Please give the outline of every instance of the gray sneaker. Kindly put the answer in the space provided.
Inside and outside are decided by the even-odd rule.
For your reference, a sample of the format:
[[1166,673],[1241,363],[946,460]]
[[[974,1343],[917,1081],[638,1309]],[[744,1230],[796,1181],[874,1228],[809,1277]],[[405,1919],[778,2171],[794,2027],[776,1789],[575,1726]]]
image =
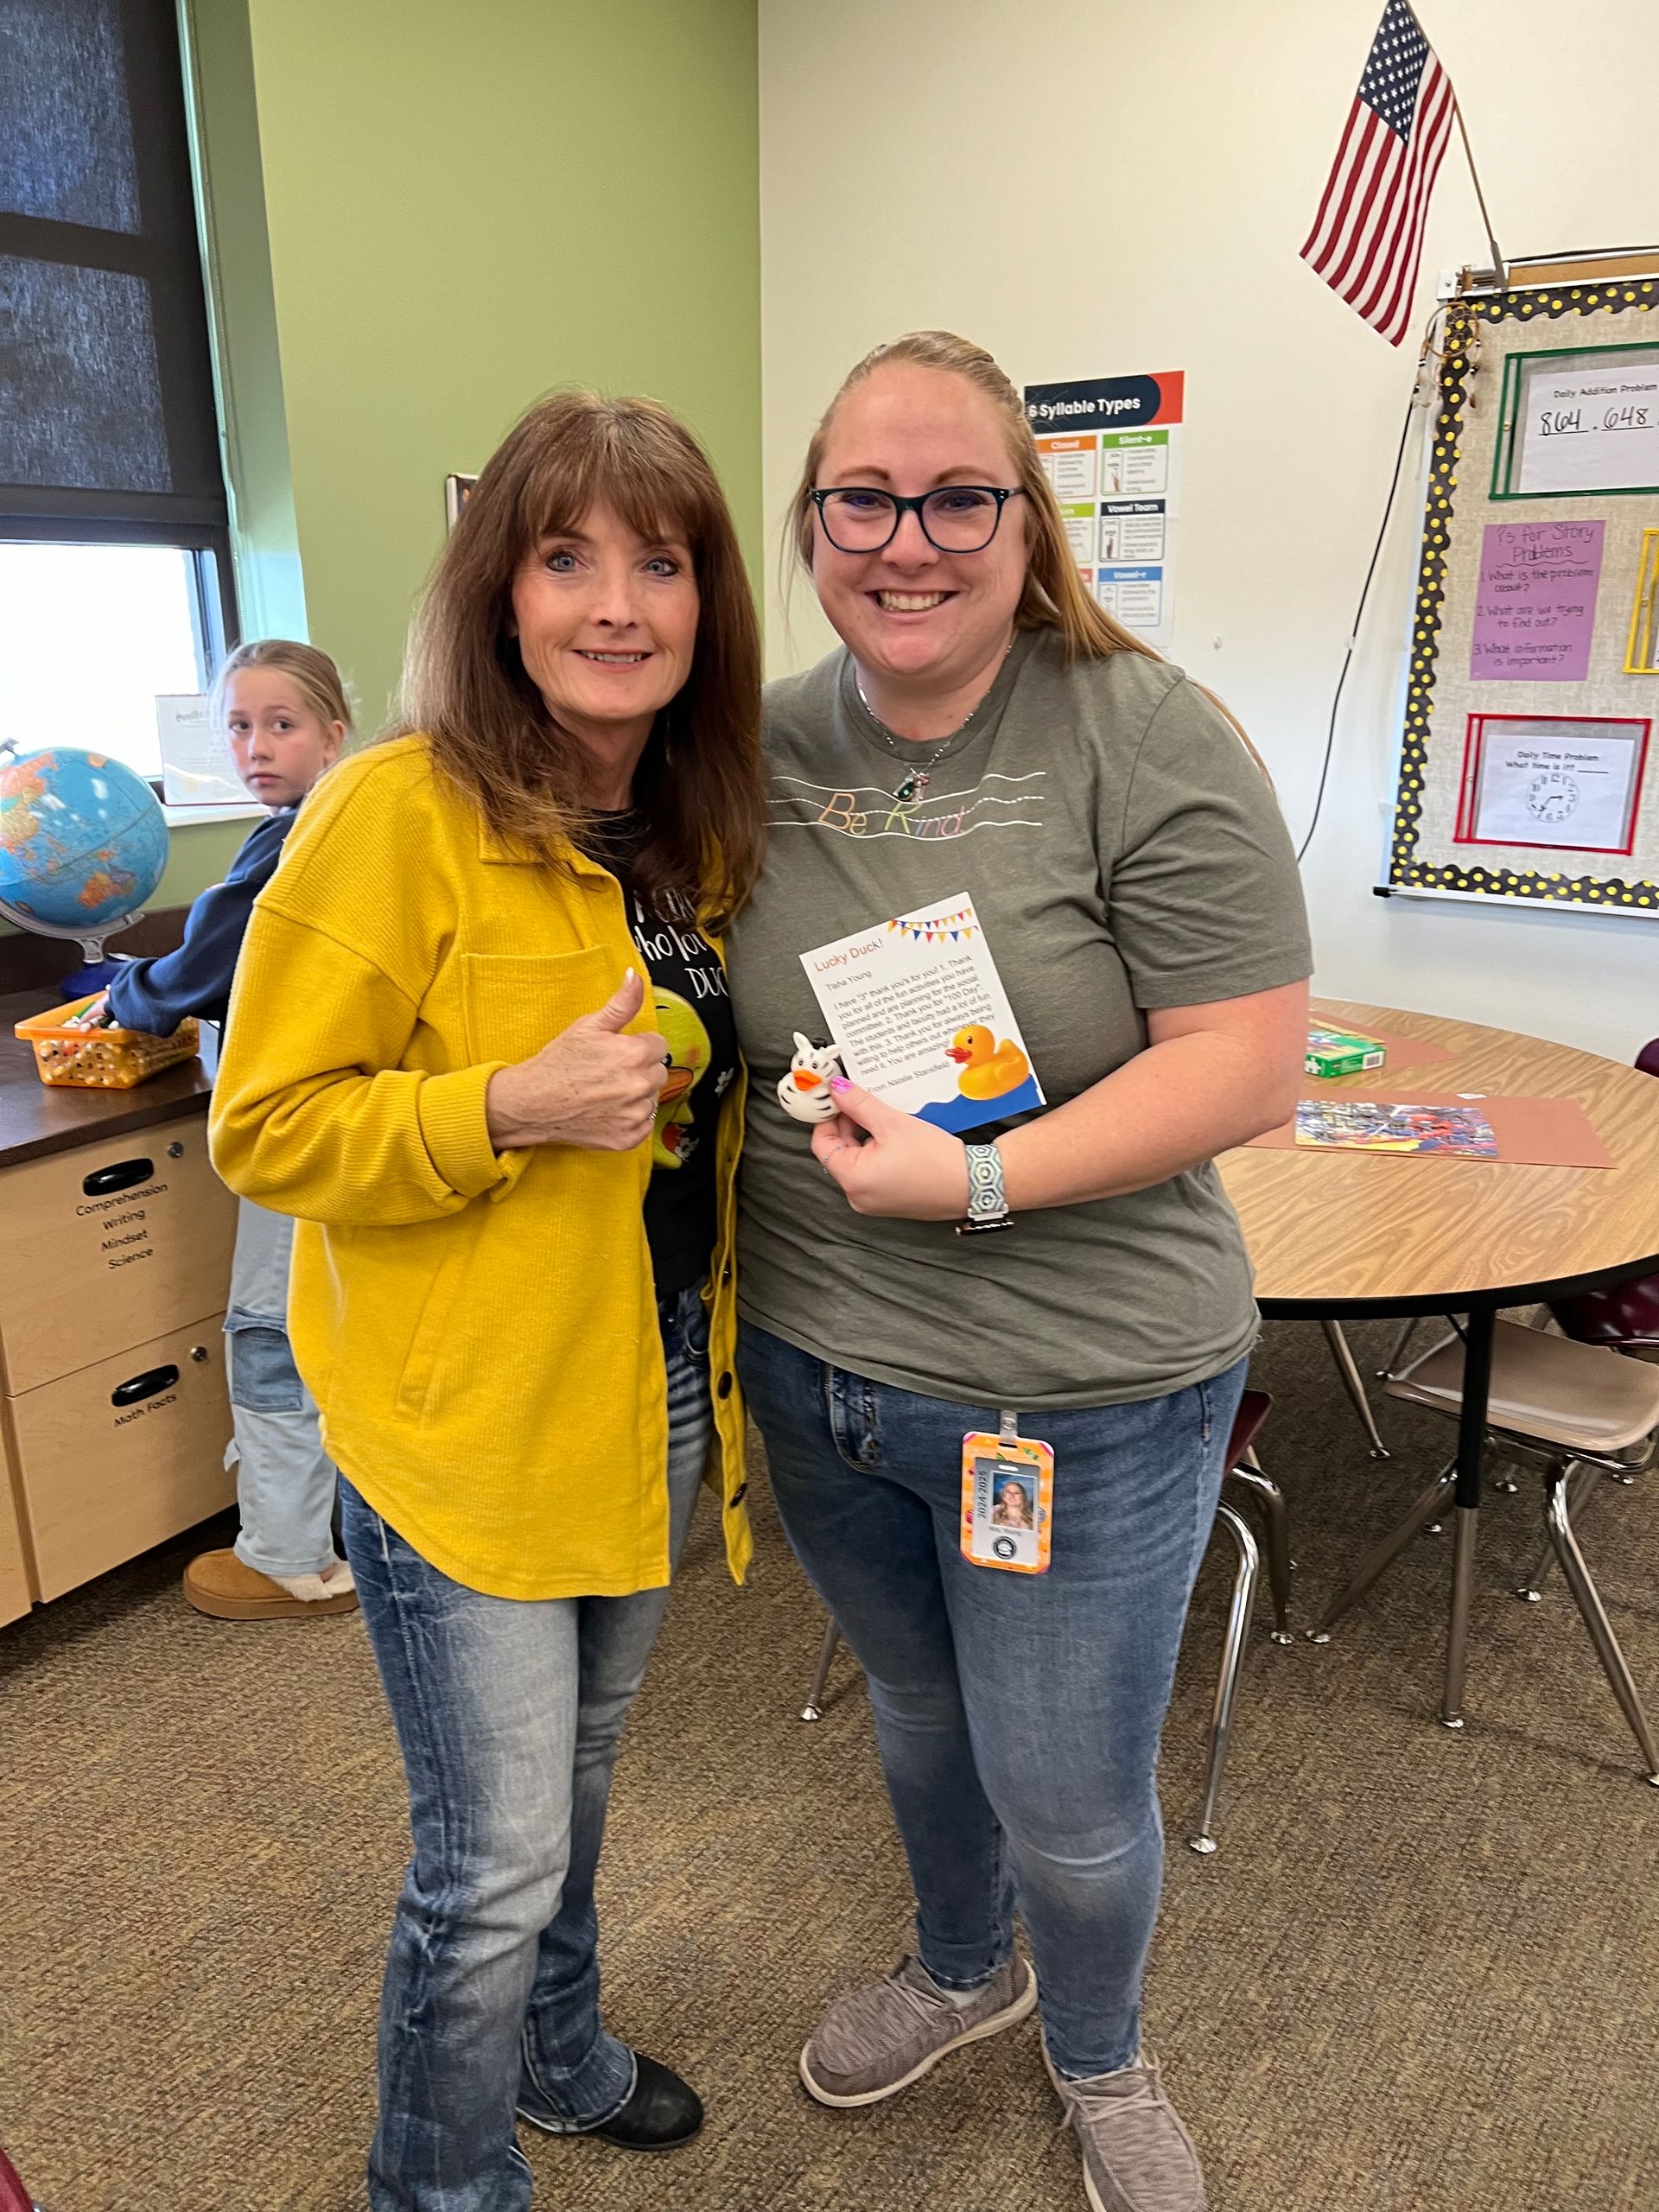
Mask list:
[[1036,1976],[1027,1961],[1014,1958],[960,2005],[934,1981],[917,1959],[908,1956],[886,1980],[855,1991],[830,2006],[800,2055],[799,2071],[807,2091],[821,2103],[836,2107],[862,2107],[891,2096],[923,2076],[949,2051],[997,2032],[1029,2015],[1037,2000]]
[[1191,2135],[1162,2091],[1157,2064],[1147,2058],[1119,2071],[1072,2082],[1056,2073],[1045,2046],[1045,2058],[1081,2148],[1086,2196],[1095,2212],[1205,2212],[1207,2199],[1198,2157]]

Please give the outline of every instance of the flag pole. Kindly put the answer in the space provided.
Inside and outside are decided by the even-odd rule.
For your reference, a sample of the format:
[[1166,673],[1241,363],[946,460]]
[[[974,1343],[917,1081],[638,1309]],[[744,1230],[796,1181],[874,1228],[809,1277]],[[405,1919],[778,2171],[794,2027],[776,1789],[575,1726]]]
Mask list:
[[1480,180],[1474,159],[1460,104],[1453,90],[1453,106],[1483,222],[1484,226],[1495,276],[1500,286],[1507,283],[1507,267],[1495,238]]
[[[1496,240],[1459,100],[1452,87],[1452,105],[1486,234],[1495,276],[1500,285],[1507,283],[1507,266]],[[1432,43],[1411,0],[1402,1],[1427,44]]]

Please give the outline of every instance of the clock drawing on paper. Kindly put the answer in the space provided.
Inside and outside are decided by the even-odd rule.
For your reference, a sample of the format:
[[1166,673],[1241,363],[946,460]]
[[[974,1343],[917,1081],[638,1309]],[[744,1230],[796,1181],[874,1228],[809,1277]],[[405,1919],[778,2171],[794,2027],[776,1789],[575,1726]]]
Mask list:
[[1580,793],[1579,784],[1569,773],[1557,770],[1539,773],[1527,787],[1527,804],[1531,813],[1541,821],[1553,825],[1568,820],[1578,807]]

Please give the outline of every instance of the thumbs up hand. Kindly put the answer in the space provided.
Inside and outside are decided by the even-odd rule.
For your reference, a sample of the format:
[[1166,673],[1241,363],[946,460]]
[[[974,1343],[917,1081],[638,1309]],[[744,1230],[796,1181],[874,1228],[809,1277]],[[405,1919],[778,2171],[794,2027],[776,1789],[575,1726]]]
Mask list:
[[486,1116],[491,1142],[498,1151],[538,1144],[560,1143],[593,1149],[626,1151],[645,1141],[652,1127],[668,1058],[664,1039],[655,1033],[624,1033],[644,1004],[645,983],[632,968],[614,995],[597,1011],[577,1018],[531,1058],[496,1071],[486,1090]]
[[961,1221],[968,1216],[969,1179],[964,1146],[949,1132],[887,1105],[861,1087],[836,1077],[830,1084],[839,1109],[834,1120],[817,1126],[810,1139],[813,1154],[856,1213],[930,1221]]

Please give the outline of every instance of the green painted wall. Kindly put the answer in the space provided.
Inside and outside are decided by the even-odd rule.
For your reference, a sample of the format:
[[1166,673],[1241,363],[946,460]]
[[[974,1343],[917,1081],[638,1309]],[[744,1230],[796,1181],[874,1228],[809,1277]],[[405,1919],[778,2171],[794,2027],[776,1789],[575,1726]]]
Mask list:
[[442,536],[444,474],[476,470],[524,405],[552,385],[572,380],[652,394],[683,413],[704,439],[726,480],[757,575],[761,550],[757,30],[752,0],[247,0],[287,435],[310,636],[346,669],[366,732],[387,715],[412,606]]
[[[232,398],[228,430],[251,629],[300,620],[345,669],[365,736],[387,718],[413,602],[442,538],[444,475],[476,471],[524,405],[566,380],[653,395],[682,413],[706,442],[728,487],[754,576],[762,562],[756,0],[185,0],[219,312],[216,341]],[[171,866],[152,906],[181,905],[220,877],[251,822],[175,830]],[[291,572],[296,535],[304,597]]]

